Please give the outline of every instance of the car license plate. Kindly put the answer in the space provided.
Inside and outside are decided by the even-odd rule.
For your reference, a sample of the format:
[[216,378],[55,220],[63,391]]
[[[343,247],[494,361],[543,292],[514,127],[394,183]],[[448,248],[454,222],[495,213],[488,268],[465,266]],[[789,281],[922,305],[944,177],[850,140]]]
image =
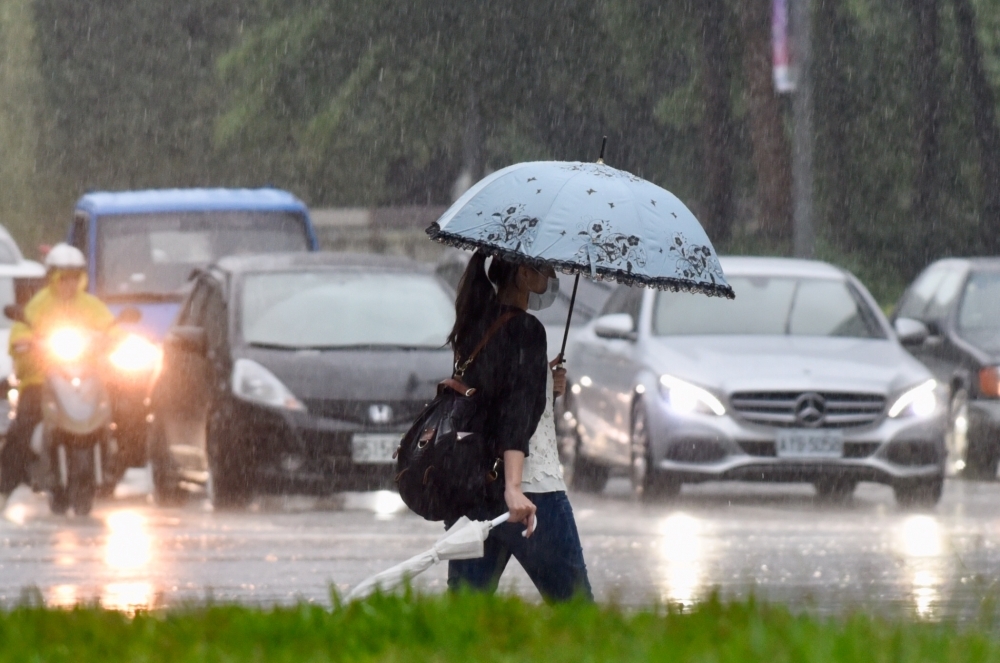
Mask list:
[[776,449],[778,457],[840,458],[843,454],[843,435],[837,431],[803,430],[793,430],[779,431],[776,440]]
[[402,434],[354,434],[352,441],[352,458],[355,463],[374,463],[389,464],[394,462],[393,455],[400,443]]

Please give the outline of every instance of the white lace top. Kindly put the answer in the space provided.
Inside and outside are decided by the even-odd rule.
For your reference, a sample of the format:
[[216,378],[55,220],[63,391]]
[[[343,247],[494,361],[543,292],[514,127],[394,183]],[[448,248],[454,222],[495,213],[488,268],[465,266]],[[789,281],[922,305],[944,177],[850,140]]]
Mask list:
[[525,460],[522,478],[522,491],[526,493],[542,493],[566,491],[561,464],[559,458],[553,410],[553,376],[549,370],[546,387],[546,406],[534,434],[529,441],[529,455]]

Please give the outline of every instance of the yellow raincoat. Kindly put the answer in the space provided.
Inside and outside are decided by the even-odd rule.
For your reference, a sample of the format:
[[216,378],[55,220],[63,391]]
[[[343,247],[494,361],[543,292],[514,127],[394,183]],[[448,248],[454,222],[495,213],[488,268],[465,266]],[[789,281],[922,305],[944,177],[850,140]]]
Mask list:
[[9,347],[20,388],[43,384],[43,371],[33,351],[14,350],[18,343],[38,337],[44,337],[57,327],[76,326],[96,331],[111,331],[115,324],[115,317],[103,302],[85,291],[87,281],[85,276],[80,279],[79,289],[73,299],[61,302],[54,294],[51,283],[43,288],[29,301],[24,310],[25,322],[15,322],[11,329]]

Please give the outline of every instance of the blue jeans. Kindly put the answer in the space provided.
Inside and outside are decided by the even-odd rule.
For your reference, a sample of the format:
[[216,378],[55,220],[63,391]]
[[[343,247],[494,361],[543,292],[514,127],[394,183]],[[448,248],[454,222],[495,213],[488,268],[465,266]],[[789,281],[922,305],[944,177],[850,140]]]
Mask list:
[[[493,593],[511,556],[516,558],[546,601],[565,601],[578,595],[592,601],[593,597],[577,529],[571,506],[565,492],[560,492],[525,494],[537,507],[538,530],[529,538],[522,537],[525,525],[505,523],[493,529],[485,542],[485,556],[478,559],[449,561],[448,584],[450,590],[455,591],[462,587]],[[471,519],[486,520],[489,516],[484,507],[483,513],[468,514]]]

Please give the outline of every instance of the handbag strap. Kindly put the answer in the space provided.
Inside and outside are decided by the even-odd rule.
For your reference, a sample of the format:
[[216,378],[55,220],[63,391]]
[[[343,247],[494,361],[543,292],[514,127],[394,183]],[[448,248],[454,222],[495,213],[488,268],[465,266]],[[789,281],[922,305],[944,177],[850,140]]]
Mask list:
[[468,368],[494,335],[509,321],[521,313],[521,311],[508,311],[502,315],[492,324],[466,361],[460,364],[456,358],[454,377],[462,378]]

